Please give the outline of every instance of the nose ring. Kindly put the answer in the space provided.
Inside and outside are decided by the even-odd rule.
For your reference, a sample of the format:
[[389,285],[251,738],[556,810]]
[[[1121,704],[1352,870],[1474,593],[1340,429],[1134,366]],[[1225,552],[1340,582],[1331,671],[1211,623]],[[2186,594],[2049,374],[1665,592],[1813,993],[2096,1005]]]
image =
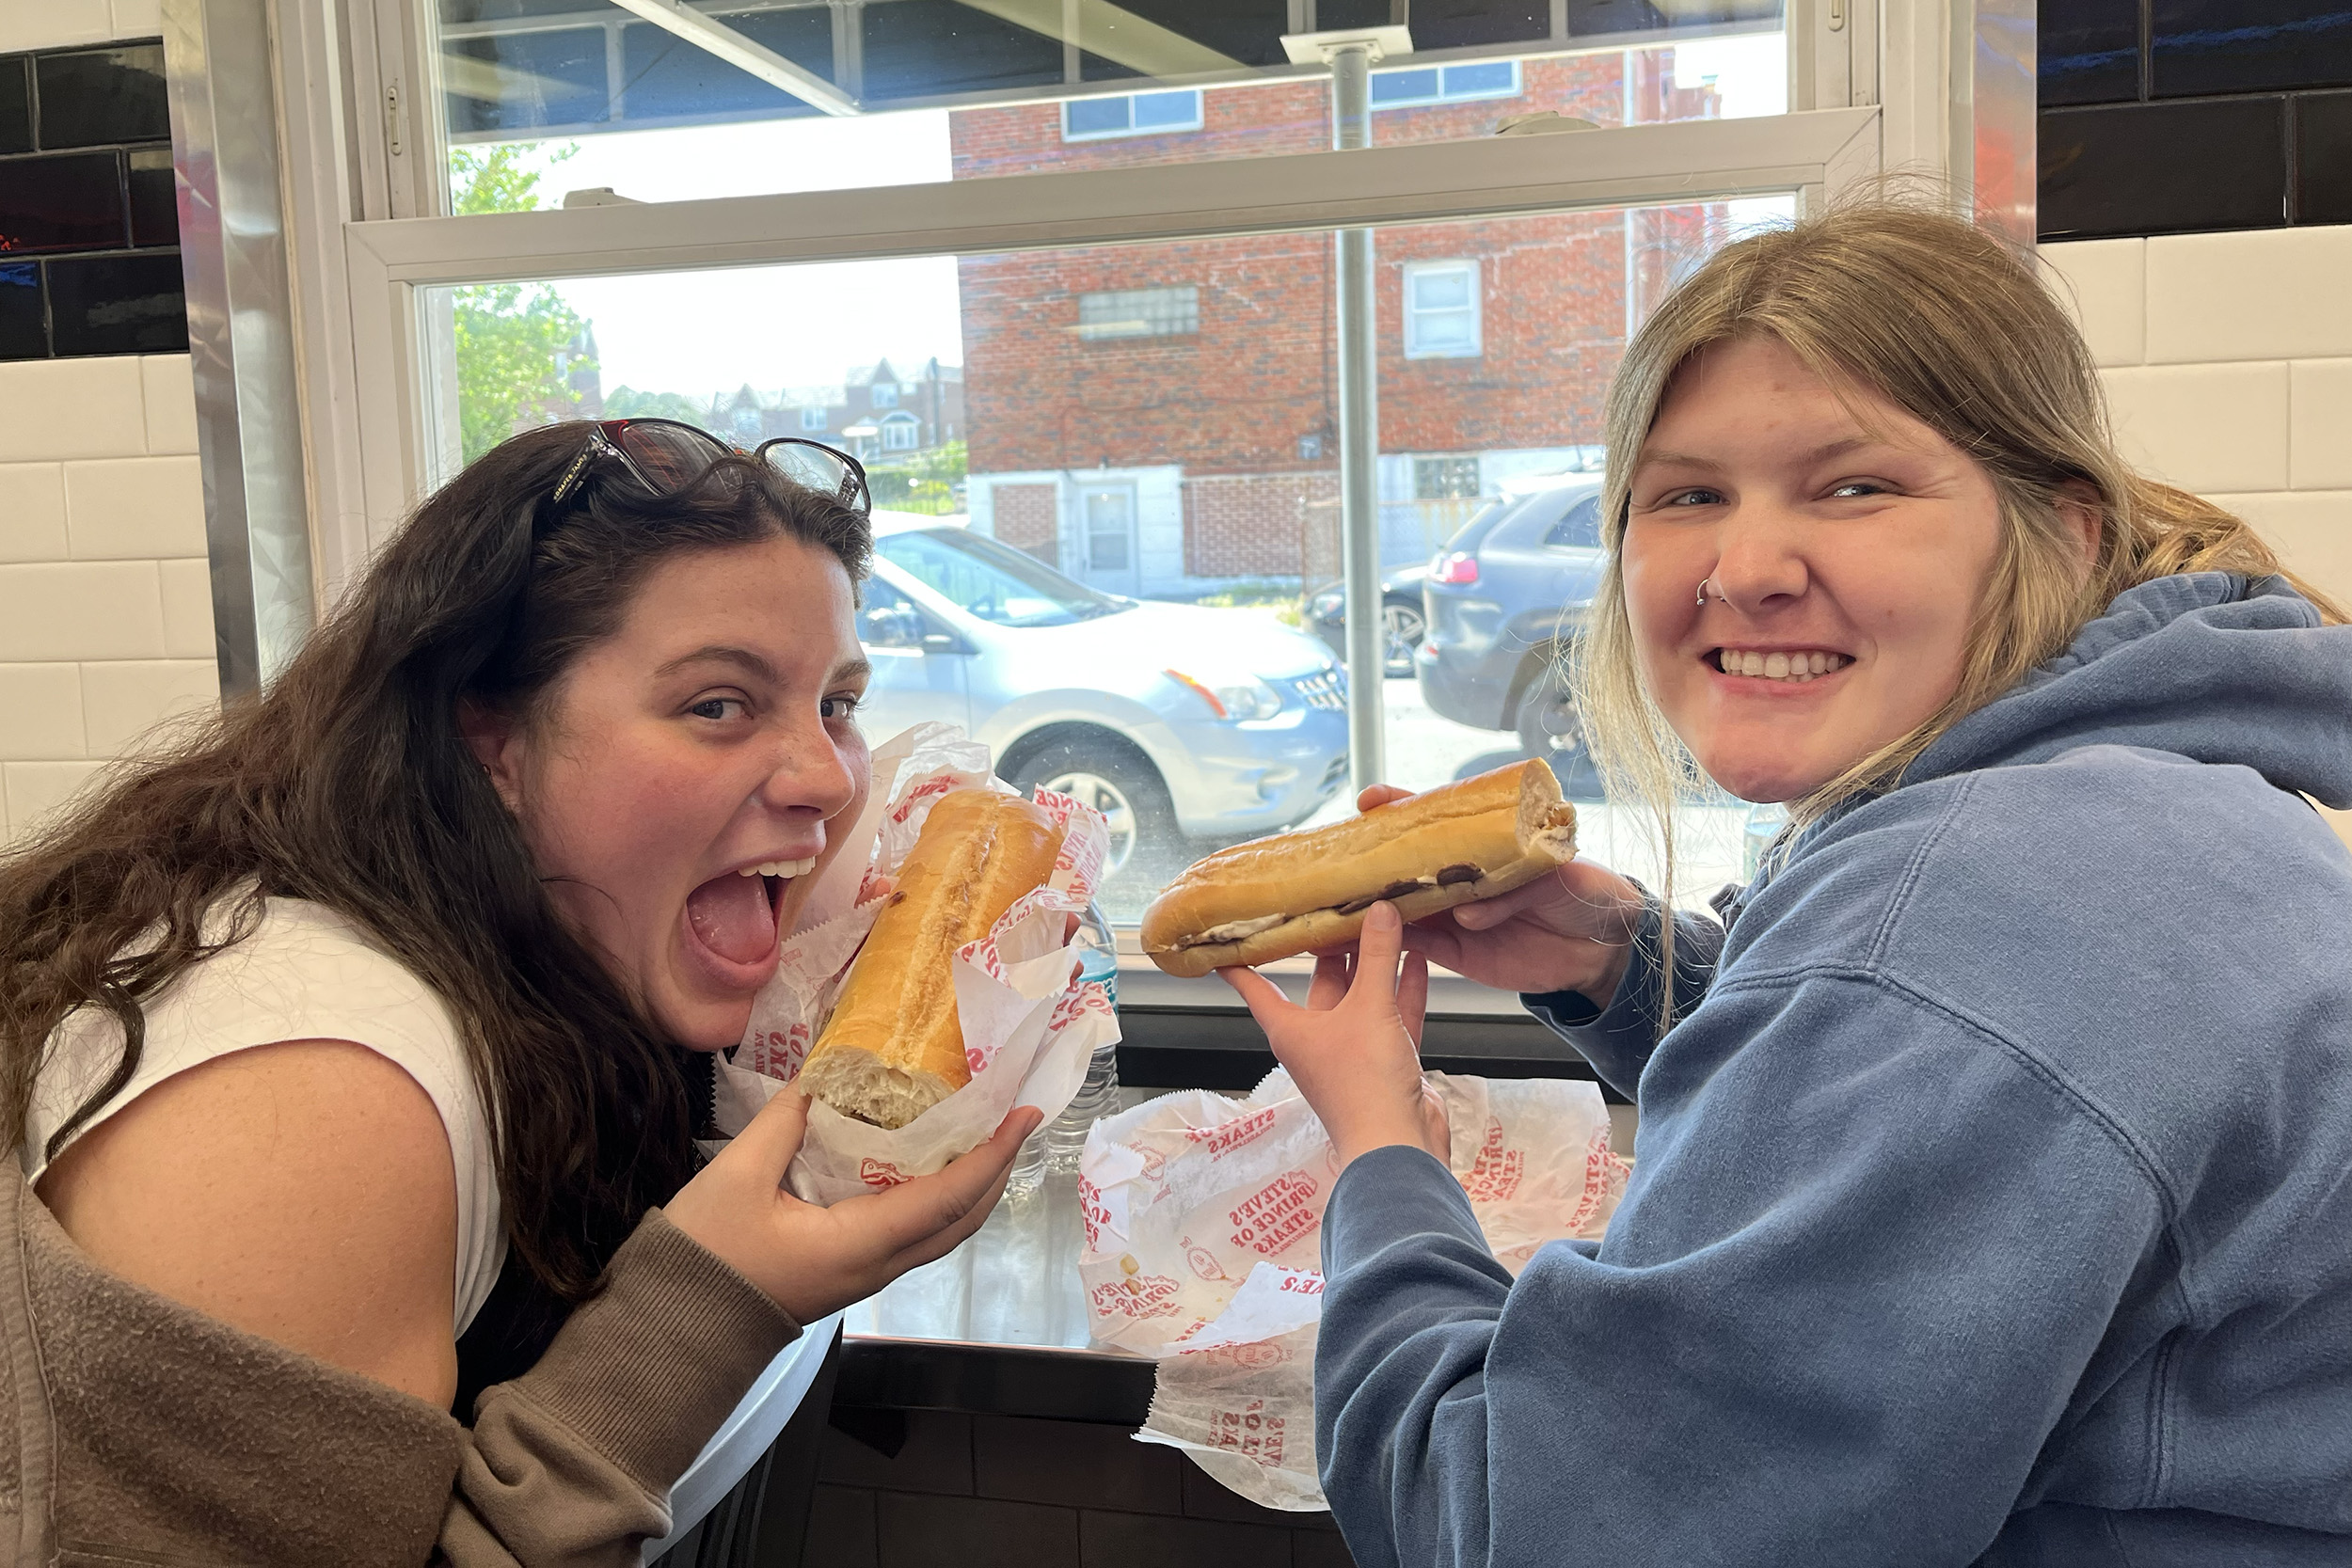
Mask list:
[[[1703,608],[1708,601],[1708,587],[1712,578],[1703,578],[1697,589],[1695,602],[1698,607]],[[1724,597],[1718,590],[1716,596],[1719,600]]]

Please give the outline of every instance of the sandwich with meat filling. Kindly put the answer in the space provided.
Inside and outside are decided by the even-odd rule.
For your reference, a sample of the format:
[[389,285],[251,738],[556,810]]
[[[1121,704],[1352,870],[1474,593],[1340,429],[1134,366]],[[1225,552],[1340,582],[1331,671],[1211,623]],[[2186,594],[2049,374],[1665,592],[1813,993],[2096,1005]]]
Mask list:
[[1140,930],[1145,952],[1166,973],[1192,978],[1232,965],[1251,966],[1354,942],[1373,903],[1391,900],[1407,921],[1522,886],[1575,857],[1575,813],[1545,762],[1531,759],[1369,811],[1343,823],[1251,841],[1207,857],[1186,869],[1146,911]]

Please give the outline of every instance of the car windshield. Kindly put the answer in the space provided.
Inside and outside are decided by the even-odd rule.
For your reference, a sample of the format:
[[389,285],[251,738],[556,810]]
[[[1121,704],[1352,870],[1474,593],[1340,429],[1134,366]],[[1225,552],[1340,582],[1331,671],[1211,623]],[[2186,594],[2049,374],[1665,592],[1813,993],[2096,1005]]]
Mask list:
[[1096,619],[1131,608],[1133,602],[1091,590],[998,541],[958,529],[935,529],[890,534],[877,540],[880,554],[973,615],[994,624],[1012,626],[1049,626]]

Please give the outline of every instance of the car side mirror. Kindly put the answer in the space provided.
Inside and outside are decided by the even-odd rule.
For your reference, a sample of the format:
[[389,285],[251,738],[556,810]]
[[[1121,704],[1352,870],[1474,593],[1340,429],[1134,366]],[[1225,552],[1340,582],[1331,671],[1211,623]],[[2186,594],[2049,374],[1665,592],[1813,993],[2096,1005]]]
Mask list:
[[903,606],[878,606],[864,611],[861,640],[868,646],[887,649],[921,647],[925,645],[924,625],[919,611]]

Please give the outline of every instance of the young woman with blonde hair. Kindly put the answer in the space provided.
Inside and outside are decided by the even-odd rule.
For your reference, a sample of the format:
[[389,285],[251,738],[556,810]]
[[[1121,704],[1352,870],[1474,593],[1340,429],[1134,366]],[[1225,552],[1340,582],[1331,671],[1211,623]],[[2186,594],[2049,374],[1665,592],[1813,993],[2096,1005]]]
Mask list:
[[[1317,1435],[1326,1488],[1359,1563],[2319,1563],[2352,1556],[2352,858],[2303,797],[2352,805],[2352,628],[2233,516],[2134,472],[2114,453],[2088,351],[2024,259],[1951,217],[1871,204],[1733,244],[1695,272],[1631,342],[1608,403],[1607,577],[1582,640],[1582,711],[1613,786],[1670,825],[1676,789],[1695,772],[1749,800],[1788,803],[1792,828],[1766,872],[1699,919],[1595,864],[1408,929],[1376,908],[1353,960],[1325,959],[1305,1009],[1246,972],[1230,972],[1346,1162],[1327,1213]],[[1604,1242],[1546,1248],[1514,1282],[1483,1243],[1419,1085],[1421,965],[1431,960],[1522,996],[1641,1107],[1635,1175]]]

